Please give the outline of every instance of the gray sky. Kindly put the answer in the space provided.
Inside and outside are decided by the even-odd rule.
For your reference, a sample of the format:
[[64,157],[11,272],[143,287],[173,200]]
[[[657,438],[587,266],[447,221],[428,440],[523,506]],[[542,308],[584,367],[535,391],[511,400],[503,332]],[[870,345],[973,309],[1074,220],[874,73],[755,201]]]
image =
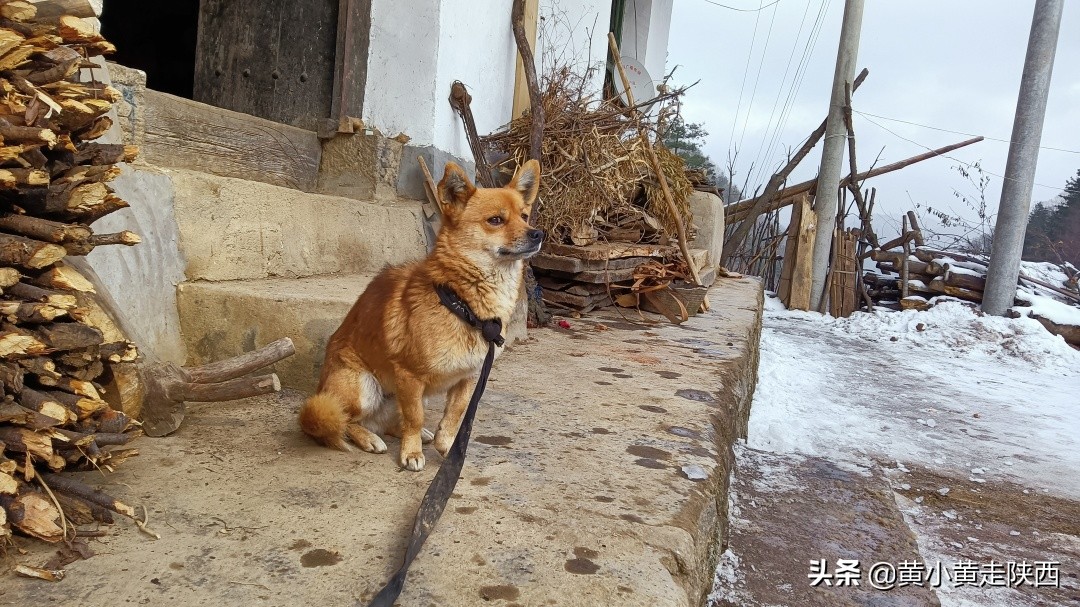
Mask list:
[[[679,85],[701,80],[685,97],[683,112],[689,122],[703,122],[710,134],[704,150],[720,165],[725,165],[730,145],[741,145],[734,181],[741,185],[754,158],[761,169],[755,169],[750,186],[761,184],[784,160],[787,149],[797,147],[826,115],[844,0],[783,0],[758,12],[739,12],[698,0],[674,0],[667,70],[679,65],[674,80]],[[1034,2],[1023,0],[866,0],[858,65],[869,68],[870,76],[855,95],[853,107],[858,112],[1005,140],[1009,139]],[[1068,1],[1065,8],[1041,145],[1075,151],[1040,150],[1033,202],[1054,198],[1080,167],[1080,105],[1080,2]],[[894,218],[919,203],[972,215],[953,194],[954,188],[973,196],[977,192],[951,166],[980,161],[991,180],[986,195],[992,211],[996,209],[1006,162],[1008,143],[985,141],[949,154],[957,160],[933,159],[866,182],[878,188],[878,208]],[[881,152],[881,165],[969,137],[858,114],[854,117],[860,171],[868,167]],[[817,38],[772,152],[766,155],[816,19],[823,4],[825,9]],[[790,178],[793,183],[814,177],[820,157],[820,144]],[[732,7],[754,9],[772,0],[716,0]],[[878,233],[896,233],[898,221],[882,215],[875,223]]]

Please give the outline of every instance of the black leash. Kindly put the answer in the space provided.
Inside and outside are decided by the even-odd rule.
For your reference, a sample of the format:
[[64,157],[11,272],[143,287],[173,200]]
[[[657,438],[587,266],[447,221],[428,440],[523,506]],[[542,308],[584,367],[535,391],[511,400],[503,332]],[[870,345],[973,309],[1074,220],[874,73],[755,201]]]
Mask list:
[[442,304],[469,325],[480,330],[489,347],[475,388],[454,442],[426,492],[416,514],[412,532],[402,564],[386,584],[368,605],[368,607],[392,607],[402,590],[409,567],[441,515],[457,483],[465,458],[477,406],[483,394],[494,359],[496,347],[504,344],[501,319],[480,320],[466,303],[451,289],[444,285],[436,285],[435,289]]

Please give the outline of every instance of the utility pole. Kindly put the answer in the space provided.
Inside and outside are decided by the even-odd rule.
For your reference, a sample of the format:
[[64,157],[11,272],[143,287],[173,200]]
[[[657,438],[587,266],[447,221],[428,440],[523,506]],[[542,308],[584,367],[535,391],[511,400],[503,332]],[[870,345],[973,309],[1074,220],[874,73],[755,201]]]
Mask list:
[[1015,295],[1045,114],[1064,0],[1036,0],[1028,43],[995,228],[982,305],[983,313],[1001,316],[1012,306]]
[[843,107],[846,103],[845,84],[854,81],[863,13],[863,0],[846,0],[823,147],[822,157],[815,195],[814,209],[818,216],[818,227],[812,255],[811,310],[818,310],[823,297],[827,270],[829,263],[838,203],[838,190],[847,134],[843,118]]

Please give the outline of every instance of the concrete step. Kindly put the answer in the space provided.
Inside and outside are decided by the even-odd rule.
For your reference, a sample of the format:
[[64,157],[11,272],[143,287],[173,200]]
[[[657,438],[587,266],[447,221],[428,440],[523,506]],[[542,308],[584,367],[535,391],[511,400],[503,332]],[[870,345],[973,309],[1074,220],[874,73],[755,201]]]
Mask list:
[[168,169],[175,193],[175,214],[180,233],[180,248],[185,258],[187,280],[225,281],[279,277],[293,278],[342,273],[372,273],[384,266],[419,258],[427,251],[420,203],[402,199],[374,202],[304,192],[290,188],[188,170]]
[[[709,607],[763,607],[767,606],[830,607],[880,606],[913,607],[938,606],[939,602],[930,580],[920,587],[910,584],[888,590],[874,589],[868,576],[876,562],[892,564],[894,576],[904,576],[902,561],[922,563],[915,536],[907,526],[883,473],[849,464],[837,464],[821,458],[774,454],[751,449],[740,444],[735,446],[735,475],[729,496],[730,540],[720,562]],[[837,561],[841,559],[858,561],[858,584],[838,585]],[[825,560],[829,577],[815,586],[811,586],[811,561]]]
[[[191,281],[180,284],[177,290],[177,307],[189,364],[201,364],[231,357],[254,349],[282,337],[292,337],[297,353],[272,367],[286,387],[310,392],[316,387],[327,341],[374,276],[373,273],[326,275],[294,279],[278,278],[226,281]],[[525,317],[512,317],[506,335],[510,345],[526,337]]]
[[343,319],[354,302],[373,277],[374,273],[308,277],[296,279],[279,278],[217,282],[202,281],[182,283],[178,288],[178,305],[181,327],[190,363],[200,364],[234,356],[287,336],[294,341],[297,353],[273,367],[286,387],[309,391],[316,386],[327,340]]

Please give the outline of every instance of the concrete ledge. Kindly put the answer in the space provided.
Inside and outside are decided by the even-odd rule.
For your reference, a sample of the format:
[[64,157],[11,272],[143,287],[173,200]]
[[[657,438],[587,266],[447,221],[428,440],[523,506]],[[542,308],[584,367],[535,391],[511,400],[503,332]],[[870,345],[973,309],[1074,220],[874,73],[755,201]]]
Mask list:
[[179,225],[181,249],[187,259],[187,279],[216,281],[276,277],[303,277],[325,274],[374,272],[384,266],[421,258],[426,251],[422,214],[418,203],[400,205],[367,203],[347,198],[306,193],[289,188],[183,170],[170,170],[175,192],[176,219]]
[[374,275],[342,275],[294,279],[276,279],[220,282],[192,282],[179,285],[177,299],[180,321],[191,364],[202,364],[235,356],[255,349],[282,337],[292,337],[297,353],[273,367],[285,386],[309,392],[315,390],[327,341]]
[[[543,330],[498,361],[478,415],[468,458],[453,499],[412,568],[400,605],[611,605],[672,606],[701,605],[712,583],[731,469],[732,439],[743,429],[756,370],[762,287],[753,280],[722,280],[710,295],[715,310],[681,325],[633,326],[617,315],[572,322],[572,330]],[[428,468],[417,474],[399,472],[392,456],[334,452],[314,445],[298,429],[294,419],[303,395],[294,393],[269,398],[191,406],[184,425],[174,436],[135,442],[141,453],[109,477],[109,490],[121,499],[148,506],[151,527],[164,537],[155,543],[122,521],[94,546],[96,557],[69,565],[64,583],[48,585],[0,573],[4,598],[18,604],[78,603],[87,607],[121,604],[365,605],[399,563],[416,507],[441,458],[428,448]],[[42,563],[56,548],[35,545],[20,562]],[[435,426],[442,402],[429,403],[427,426]]]

